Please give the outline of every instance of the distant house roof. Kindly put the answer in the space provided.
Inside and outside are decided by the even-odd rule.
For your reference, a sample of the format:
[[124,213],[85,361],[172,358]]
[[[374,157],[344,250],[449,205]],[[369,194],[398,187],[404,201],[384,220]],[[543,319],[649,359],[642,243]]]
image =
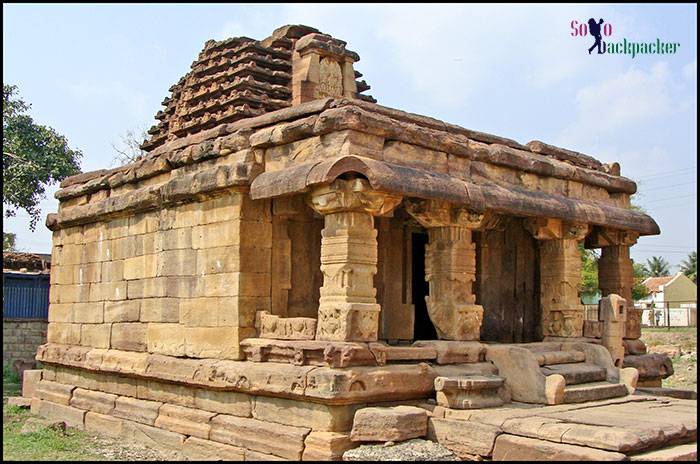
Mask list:
[[651,293],[655,293],[660,291],[660,287],[667,284],[677,276],[677,273],[676,275],[660,277],[650,277],[646,279],[641,283],[647,287],[647,288]]
[[49,272],[51,263],[51,255],[49,254],[30,253],[18,252],[3,252],[3,271],[33,272]]

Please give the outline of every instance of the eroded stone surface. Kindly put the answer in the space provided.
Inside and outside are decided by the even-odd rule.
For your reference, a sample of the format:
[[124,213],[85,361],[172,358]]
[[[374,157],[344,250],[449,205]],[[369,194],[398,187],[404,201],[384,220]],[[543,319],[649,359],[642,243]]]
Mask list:
[[355,413],[352,430],[350,435],[351,441],[401,441],[426,436],[428,415],[424,409],[409,406],[386,407],[373,407],[360,409]]

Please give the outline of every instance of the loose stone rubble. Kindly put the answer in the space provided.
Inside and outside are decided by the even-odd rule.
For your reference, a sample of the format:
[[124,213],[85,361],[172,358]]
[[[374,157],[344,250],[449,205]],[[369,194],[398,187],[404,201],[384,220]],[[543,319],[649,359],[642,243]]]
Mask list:
[[[381,449],[407,449],[409,459],[436,448],[411,439],[423,436],[462,459],[648,459],[692,456],[696,439],[695,402],[656,388],[673,371],[668,356],[648,353],[640,337],[639,312],[631,307],[632,269],[628,248],[641,236],[660,233],[654,219],[630,207],[636,183],[620,175],[620,165],[536,141],[525,144],[375,104],[353,66],[360,58],[344,42],[306,26],[282,26],[262,41],[241,37],[207,44],[190,71],[171,91],[144,146],[146,157],[120,168],[78,174],[61,182],[58,212],[47,217],[53,240],[48,342],[36,354],[44,369],[25,372],[23,391],[34,413],[124,440],[142,442],[190,459],[264,460],[340,460],[365,455],[363,442],[404,442]],[[601,249],[600,288],[603,296],[597,320],[586,320],[580,300],[580,245]],[[654,388],[633,397],[637,385]]]

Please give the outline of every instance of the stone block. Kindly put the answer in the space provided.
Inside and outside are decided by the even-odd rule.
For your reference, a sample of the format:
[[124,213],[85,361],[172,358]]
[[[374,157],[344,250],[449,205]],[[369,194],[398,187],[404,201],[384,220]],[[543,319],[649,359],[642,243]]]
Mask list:
[[139,423],[128,421],[124,421],[120,438],[129,441],[133,441],[141,443],[150,448],[179,452],[181,451],[187,436],[178,433]]
[[251,328],[227,327],[184,327],[185,339],[185,347],[184,354],[189,357],[202,358],[237,359],[242,359],[242,354],[239,343],[242,339],[255,336],[255,329]]
[[70,401],[70,405],[74,407],[108,415],[114,410],[117,395],[96,391],[88,390],[81,388],[76,388]]
[[67,283],[72,283],[81,284],[99,282],[101,281],[101,275],[102,263],[98,262],[96,263],[85,263],[78,265],[72,267],[73,274],[72,281],[74,282],[64,282]]
[[307,427],[313,430],[338,432],[349,431],[353,426],[353,417],[358,406],[354,405],[335,406],[281,398],[261,396],[257,396],[253,402],[253,417],[260,420],[302,427]]
[[418,347],[431,347],[435,349],[437,353],[436,363],[441,364],[470,363],[484,362],[485,358],[485,352],[486,348],[484,344],[474,341],[458,341],[436,340],[428,340],[424,341],[417,341],[412,345]]
[[156,276],[176,276],[193,275],[195,270],[196,256],[196,251],[192,249],[180,249],[176,250],[171,250],[163,251],[158,254]]
[[179,308],[180,300],[177,298],[149,298],[147,299],[141,300],[140,318],[141,322],[161,322],[159,323],[175,322],[179,322]]
[[496,438],[501,432],[500,428],[493,426],[471,421],[456,420],[435,418],[429,418],[428,438],[439,443],[441,445],[450,450],[463,459],[473,459],[473,456],[490,457],[493,449]]
[[181,451],[188,460],[201,461],[243,461],[245,452],[243,448],[227,445],[208,440],[204,440],[193,436],[186,438]]
[[[239,315],[239,297],[200,297],[196,298],[180,299],[179,304],[180,313],[179,318],[179,322],[184,325],[190,327],[236,327],[240,326]],[[212,312],[211,308],[218,308]]]
[[114,438],[118,438],[122,435],[123,420],[112,416],[89,411],[85,415],[84,421],[85,429],[88,431],[99,433]]
[[304,447],[304,440],[311,430],[303,427],[296,427],[271,423],[254,419],[231,416],[220,414],[211,419],[211,426],[210,439],[219,442],[245,448],[249,450],[293,460],[300,460]]
[[84,419],[86,411],[62,404],[57,404],[49,401],[33,398],[31,404],[31,412],[34,414],[51,419],[63,421],[68,425],[73,427],[80,428],[84,428]]
[[35,392],[37,398],[58,404],[69,405],[73,390],[77,387],[73,385],[67,385],[53,381],[42,380],[37,385]]
[[503,401],[499,395],[499,389],[504,385],[504,379],[497,376],[475,376],[446,377],[439,377],[435,378],[436,400],[438,405],[448,408],[459,409],[476,409],[481,408],[494,407],[502,405]]
[[493,453],[493,461],[501,460],[506,461],[512,460],[523,461],[542,461],[547,460],[562,461],[566,460],[581,461],[618,461],[627,459],[624,454],[585,447],[541,440],[505,434],[496,438]]
[[127,298],[127,281],[118,281],[116,282],[90,283],[89,301],[92,302],[101,303],[108,300],[113,301],[123,300]]
[[220,296],[265,296],[269,294],[270,282],[270,273],[238,272],[232,273],[211,274],[202,276],[197,282],[196,295],[209,297]]
[[245,417],[250,417],[252,412],[251,400],[252,396],[242,393],[227,391],[220,391],[201,389],[194,389],[194,404],[196,408],[209,411],[231,415]]
[[81,331],[80,346],[87,346],[97,348],[110,348],[110,342],[111,324],[81,324]]
[[34,398],[36,395],[36,389],[39,383],[42,379],[42,375],[43,371],[40,369],[34,369],[30,370],[25,370],[23,374],[21,392],[22,396],[26,398]]
[[155,422],[155,426],[186,435],[193,436],[205,439],[209,438],[210,427],[209,422],[211,418],[215,416],[215,413],[179,406],[167,404],[163,404],[159,411],[159,414]]
[[31,404],[32,398],[28,398],[20,396],[13,397],[7,397],[7,405],[16,407],[24,409],[30,408]]
[[100,301],[96,302],[75,303],[73,306],[73,322],[78,323],[104,323],[104,303]]
[[175,229],[161,231],[159,235],[160,246],[163,251],[167,250],[188,249],[192,248],[192,228],[181,228]]
[[104,313],[104,318],[105,322],[136,322],[140,320],[140,306],[141,302],[138,300],[123,300],[125,301],[111,302],[105,302]]
[[73,304],[69,303],[65,303],[61,304],[57,303],[53,303],[49,305],[48,321],[50,322],[69,323],[73,322]]
[[188,386],[151,380],[139,379],[137,385],[137,398],[151,400],[183,406],[191,407],[195,406],[194,392],[192,387]]
[[428,416],[424,409],[410,406],[397,406],[395,407],[372,407],[359,409],[355,414],[350,437],[352,441],[400,441],[426,436]]
[[355,448],[359,443],[351,441],[349,434],[345,433],[325,432],[312,431],[306,438],[302,460],[307,461],[340,461],[345,451]]
[[667,461],[697,461],[697,443],[690,444],[682,444],[658,450],[648,451],[648,452],[630,456],[630,461],[652,461],[656,462]]
[[124,260],[113,260],[111,261],[106,261],[101,263],[102,268],[101,271],[102,282],[116,282],[124,280]]
[[153,425],[158,416],[158,412],[163,403],[159,402],[143,400],[127,397],[118,397],[115,402],[115,408],[113,412],[114,416],[129,420],[138,422],[149,425]]
[[147,329],[147,348],[148,352],[172,356],[185,356],[185,328],[179,324],[175,323],[149,323]]
[[259,337],[264,338],[290,340],[314,340],[316,332],[316,319],[304,317],[298,317],[282,318],[276,315],[273,315],[266,311],[259,312]]
[[130,351],[146,351],[147,347],[147,331],[149,324],[137,322],[135,323],[113,323],[111,329],[111,348],[116,349]]

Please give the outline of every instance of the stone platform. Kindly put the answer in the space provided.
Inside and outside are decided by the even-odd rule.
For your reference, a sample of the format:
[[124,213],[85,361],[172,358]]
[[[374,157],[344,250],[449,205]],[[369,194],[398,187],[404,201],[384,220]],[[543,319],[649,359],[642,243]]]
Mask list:
[[502,407],[485,410],[458,410],[435,407],[429,420],[429,437],[464,459],[521,460],[654,460],[693,460],[696,455],[697,425],[697,401],[646,396],[626,396],[597,402],[548,406],[513,403]]

